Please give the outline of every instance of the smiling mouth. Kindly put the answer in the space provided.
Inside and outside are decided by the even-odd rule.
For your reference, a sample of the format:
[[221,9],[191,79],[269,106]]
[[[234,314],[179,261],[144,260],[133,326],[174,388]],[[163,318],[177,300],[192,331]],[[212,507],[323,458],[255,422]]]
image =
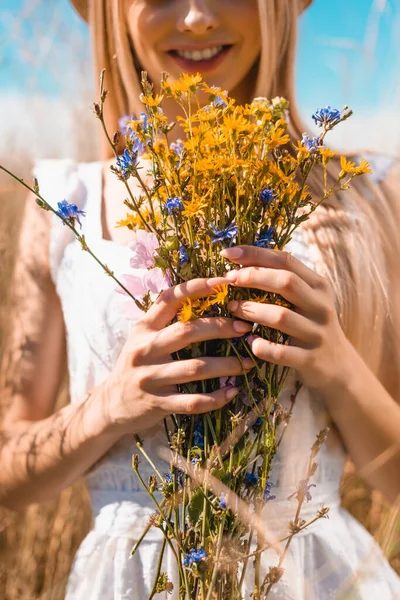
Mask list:
[[232,45],[218,45],[201,50],[172,50],[168,51],[168,54],[185,60],[189,60],[195,62],[207,61],[213,59],[232,47]]

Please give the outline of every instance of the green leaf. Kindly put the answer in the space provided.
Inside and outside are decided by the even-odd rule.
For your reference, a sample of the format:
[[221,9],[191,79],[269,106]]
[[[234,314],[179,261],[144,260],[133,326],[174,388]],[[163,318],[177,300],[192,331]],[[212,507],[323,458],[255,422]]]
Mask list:
[[203,504],[204,498],[202,493],[200,490],[196,490],[193,494],[188,506],[188,513],[190,521],[195,524],[199,521],[203,511]]

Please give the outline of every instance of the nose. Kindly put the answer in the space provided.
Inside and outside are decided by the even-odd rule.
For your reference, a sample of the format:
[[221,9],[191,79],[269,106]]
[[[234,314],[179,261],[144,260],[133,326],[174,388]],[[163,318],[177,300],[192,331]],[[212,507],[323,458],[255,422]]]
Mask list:
[[215,10],[211,9],[211,6],[216,0],[189,0],[187,8],[182,10],[182,14],[179,20],[178,29],[182,32],[190,32],[199,35],[203,34],[216,28],[220,22]]

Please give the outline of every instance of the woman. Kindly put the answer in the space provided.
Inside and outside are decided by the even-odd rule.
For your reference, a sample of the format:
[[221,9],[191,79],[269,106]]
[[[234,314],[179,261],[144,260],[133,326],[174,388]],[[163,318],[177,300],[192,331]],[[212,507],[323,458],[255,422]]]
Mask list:
[[[283,578],[274,586],[271,598],[303,600],[340,598],[394,600],[400,593],[400,583],[369,534],[340,507],[338,492],[346,450],[368,482],[394,501],[400,493],[398,440],[400,431],[398,321],[398,281],[393,278],[398,252],[395,175],[393,169],[382,169],[389,172],[379,186],[365,180],[319,209],[291,244],[291,254],[250,247],[231,249],[225,256],[243,267],[229,276],[231,284],[276,291],[292,302],[296,310],[249,304],[230,307],[236,319],[202,319],[184,328],[171,322],[184,297],[209,292],[214,282],[198,280],[167,291],[139,323],[129,323],[120,316],[114,287],[64,227],[28,201],[15,276],[15,316],[2,375],[10,403],[3,423],[0,479],[2,504],[14,509],[51,497],[84,473],[92,501],[95,525],[80,547],[71,574],[67,594],[69,600],[121,599],[146,600],[151,590],[153,574],[161,541],[157,530],[151,529],[132,560],[128,560],[130,549],[141,534],[153,509],[131,471],[132,433],[141,433],[148,455],[165,471],[158,452],[165,442],[160,420],[169,413],[200,413],[225,405],[239,390],[228,386],[210,395],[178,395],[175,388],[180,382],[239,374],[242,366],[233,358],[171,362],[171,352],[199,340],[244,336],[253,321],[280,328],[293,338],[290,347],[274,346],[254,337],[251,348],[259,358],[293,367],[304,384],[296,402],[293,417],[273,466],[274,502],[268,503],[265,518],[271,527],[287,526],[296,509],[287,498],[301,478],[309,449],[317,433],[332,419],[334,426],[321,452],[312,495],[301,516],[310,519],[323,504],[330,506],[330,520],[320,520],[293,539]],[[156,85],[162,70],[176,78],[180,71],[202,71],[208,83],[221,86],[241,103],[255,96],[283,95],[291,101],[291,133],[298,138],[303,130],[295,108],[293,79],[297,18],[311,0],[174,0],[165,3],[152,0],[73,0],[74,5],[91,26],[96,71],[107,68],[109,95],[106,118],[111,132],[120,115],[140,112],[138,72],[144,67]],[[90,247],[118,273],[128,260],[131,232],[114,228],[117,221],[124,216],[124,191],[108,170],[110,154],[104,145],[101,163],[77,164],[70,161],[43,161],[36,170],[43,196],[55,204],[63,196],[86,211],[83,230]],[[66,336],[72,404],[52,414],[64,360],[63,349]],[[262,568],[277,562],[275,556],[267,554]],[[169,557],[165,567],[174,580],[174,564]],[[319,183],[317,176],[311,184],[316,195]],[[165,106],[166,114],[173,118],[173,107]]]

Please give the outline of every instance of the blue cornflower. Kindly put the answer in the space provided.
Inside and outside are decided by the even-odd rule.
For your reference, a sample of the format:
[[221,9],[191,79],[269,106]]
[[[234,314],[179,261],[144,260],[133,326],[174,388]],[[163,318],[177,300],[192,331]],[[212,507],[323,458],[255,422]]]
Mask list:
[[269,248],[272,241],[273,237],[275,231],[273,227],[269,227],[267,230],[261,231],[259,235],[258,233],[255,243],[253,244],[258,247]]
[[221,242],[219,243],[224,243],[224,241],[229,241],[231,246],[234,239],[238,234],[238,227],[233,224],[230,225],[226,228],[222,230],[218,230],[215,226],[211,224],[210,227],[213,233],[213,236],[211,240],[211,244]]
[[172,142],[170,145],[171,150],[173,150],[177,156],[181,159],[184,151],[184,145],[182,141],[178,139],[176,143]]
[[199,447],[200,448],[204,448],[204,438],[203,423],[201,418],[196,418],[194,428],[193,437],[193,441],[194,445]]
[[219,497],[219,507],[225,510],[226,509],[227,509],[226,495],[225,493],[221,493]]
[[183,565],[186,566],[190,566],[195,563],[197,564],[198,563],[206,559],[207,555],[203,547],[198,550],[194,550],[196,549],[191,550],[187,555],[186,553],[183,561]]
[[181,266],[189,262],[189,257],[187,253],[186,249],[184,245],[181,245],[179,249],[179,258],[180,264]]
[[272,202],[277,196],[274,192],[272,188],[273,187],[268,187],[264,189],[259,193],[259,198],[263,205],[266,205]]
[[252,486],[256,486],[258,482],[258,477],[255,475],[249,472],[247,472],[245,476],[245,483],[246,483]]
[[303,133],[302,139],[302,143],[309,152],[312,153],[316,151],[321,145],[319,137],[313,137],[311,138],[307,133]]
[[[176,479],[178,486],[183,486],[184,478],[184,473],[181,469],[177,469],[176,472]],[[173,473],[169,472],[165,474],[164,479],[165,483],[169,484],[173,484],[174,478]]]
[[265,503],[276,498],[276,496],[271,494],[271,488],[273,487],[273,483],[269,481],[267,481],[265,486],[263,498]]
[[120,169],[125,180],[127,180],[132,173],[137,164],[137,152],[130,153],[126,148],[121,156],[116,159],[117,165]]
[[259,427],[263,424],[263,420],[260,416],[255,422],[252,427],[253,431],[258,431]]
[[216,96],[212,103],[216,108],[225,108],[227,107],[227,103],[221,98],[222,97]]
[[332,109],[331,106],[327,106],[324,108],[318,109],[312,116],[313,119],[316,125],[320,127],[324,127],[328,125],[332,125],[338,123],[342,119],[341,112],[337,109]]
[[[77,205],[69,203],[65,200],[61,201],[63,202],[58,202],[58,209],[55,213],[60,216],[63,221],[69,221],[74,227],[75,219],[79,224],[82,228],[82,224],[80,220],[79,215],[85,216],[86,213],[78,208]],[[66,223],[62,223],[65,225]]]
[[181,198],[177,197],[171,197],[173,198],[168,198],[164,205],[164,208],[167,209],[169,215],[173,215],[175,211],[180,211],[184,210],[184,206],[182,201]]

